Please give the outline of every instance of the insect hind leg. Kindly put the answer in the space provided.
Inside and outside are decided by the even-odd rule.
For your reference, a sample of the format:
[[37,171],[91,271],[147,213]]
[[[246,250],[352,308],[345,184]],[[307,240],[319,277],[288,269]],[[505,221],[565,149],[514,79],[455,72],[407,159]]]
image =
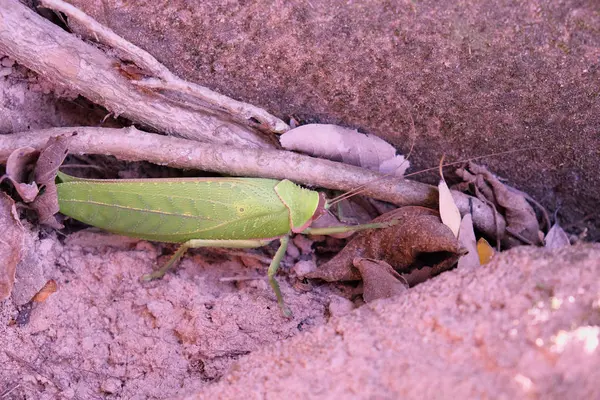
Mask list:
[[143,281],[149,281],[162,278],[169,270],[173,268],[189,248],[211,247],[228,248],[253,248],[262,247],[273,240],[264,240],[260,239],[256,240],[215,240],[193,239],[182,244],[165,265],[152,273],[143,275],[141,279]]

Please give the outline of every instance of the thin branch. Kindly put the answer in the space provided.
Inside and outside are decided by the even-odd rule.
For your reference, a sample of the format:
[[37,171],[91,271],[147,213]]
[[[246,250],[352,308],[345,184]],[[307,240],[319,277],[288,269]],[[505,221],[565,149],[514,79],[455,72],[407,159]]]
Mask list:
[[[72,128],[58,128],[5,135],[0,140],[0,162],[5,162],[12,151],[20,147],[28,146],[40,149],[44,146],[49,137],[78,132],[69,143],[69,152],[77,154],[98,154],[111,155],[123,160],[134,161],[146,160],[156,164],[187,169],[199,169],[237,176],[267,177],[277,179],[288,179],[304,185],[347,191],[366,183],[365,195],[401,206],[414,205],[437,207],[438,197],[437,188],[415,181],[390,177],[378,181],[376,185],[368,185],[383,176],[379,173],[341,163],[302,155],[286,151],[263,149],[245,149],[198,142],[148,133],[132,128],[117,129],[86,127]],[[459,192],[452,192],[461,214],[472,212],[474,225],[491,238],[496,236],[496,224],[493,210],[478,199]],[[500,232],[505,232],[505,223],[503,217],[496,214]],[[473,203],[470,209],[469,200]]]
[[207,88],[181,79],[170,71],[152,55],[124,39],[77,8],[61,0],[42,0],[43,6],[64,13],[70,18],[77,21],[91,33],[96,40],[123,53],[126,58],[132,61],[138,66],[156,77],[132,82],[133,84],[154,89],[170,90],[187,94],[195,97],[206,103],[225,111],[248,125],[256,127],[266,132],[281,133],[289,130],[289,126],[284,122],[256,106],[235,100],[215,92]]
[[202,112],[171,102],[151,91],[135,86],[126,76],[121,74],[118,68],[120,61],[109,56],[97,48],[81,40],[49,22],[16,0],[0,0],[0,54],[8,55],[19,63],[57,84],[79,93],[93,102],[104,106],[115,115],[121,115],[162,132],[200,141],[206,141],[243,147],[266,148],[273,147],[272,139],[250,128],[231,121],[231,117],[224,113],[207,108]]

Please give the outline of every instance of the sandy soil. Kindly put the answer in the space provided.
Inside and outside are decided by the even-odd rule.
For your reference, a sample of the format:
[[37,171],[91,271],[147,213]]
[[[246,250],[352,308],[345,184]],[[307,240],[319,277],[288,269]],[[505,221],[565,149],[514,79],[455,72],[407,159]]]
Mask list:
[[[200,251],[186,258],[177,272],[156,283],[142,284],[137,279],[152,268],[158,249],[149,243],[109,239],[111,246],[89,247],[77,243],[104,240],[104,235],[83,231],[63,245],[53,234],[35,243],[26,262],[21,264],[13,299],[2,303],[0,334],[2,341],[0,380],[6,398],[169,398],[194,394],[199,398],[275,398],[285,395],[297,398],[398,398],[469,398],[478,397],[501,398],[593,398],[600,395],[596,383],[599,369],[598,344],[600,325],[599,246],[579,246],[552,252],[543,249],[521,248],[502,254],[489,265],[476,270],[449,271],[408,291],[406,295],[369,304],[357,309],[332,286],[293,289],[293,277],[280,277],[284,295],[294,314],[293,320],[282,317],[264,275],[266,267],[244,268],[239,257]],[[36,291],[34,283],[54,279],[60,288],[48,300],[35,306],[27,324],[10,326],[9,320],[15,317],[19,298],[26,302]],[[256,277],[232,283],[220,280],[232,277]]]

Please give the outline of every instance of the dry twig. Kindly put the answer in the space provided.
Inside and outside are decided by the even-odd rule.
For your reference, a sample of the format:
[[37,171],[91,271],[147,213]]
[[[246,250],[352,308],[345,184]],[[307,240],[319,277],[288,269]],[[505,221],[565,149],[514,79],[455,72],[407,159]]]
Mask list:
[[[55,83],[79,93],[93,102],[104,106],[115,115],[121,115],[162,132],[191,139],[246,147],[263,148],[273,147],[270,140],[254,130],[231,121],[232,117],[223,112],[212,110],[207,107],[201,112],[182,106],[176,102],[166,101],[166,97],[145,90],[135,85],[116,68],[120,61],[109,56],[97,48],[81,40],[49,22],[16,0],[0,0],[0,54],[8,55],[19,63],[34,71]],[[233,101],[222,106],[222,108],[247,112],[238,102]],[[223,101],[225,96],[213,96],[210,102]],[[246,113],[239,118],[247,118]]]
[[[70,141],[69,152],[77,154],[98,154],[111,155],[123,160],[134,161],[146,160],[156,164],[187,169],[199,169],[237,176],[248,176],[287,179],[306,185],[348,191],[365,184],[365,195],[402,206],[415,205],[437,207],[438,197],[437,188],[415,181],[386,177],[381,174],[361,168],[327,160],[310,157],[286,151],[265,149],[244,149],[221,145],[205,143],[147,133],[133,128],[115,129],[89,127],[57,128],[6,135],[0,143],[0,162],[5,162],[13,150],[26,145],[40,150],[50,137],[78,132]],[[474,225],[488,236],[495,237],[496,229],[494,213],[487,205],[477,199],[459,192],[453,192],[453,196],[462,214],[472,212]],[[496,215],[502,233],[505,229],[503,216]],[[374,186],[369,184],[377,180]]]
[[153,56],[144,50],[127,41],[77,8],[61,0],[42,0],[42,5],[53,10],[62,12],[85,27],[93,36],[98,41],[123,53],[124,58],[133,61],[137,66],[156,77],[132,82],[133,84],[153,89],[170,90],[187,94],[193,96],[206,103],[219,109],[226,111],[235,118],[248,125],[256,127],[266,132],[282,133],[289,130],[289,126],[284,122],[256,106],[235,100],[204,87],[181,79],[170,71]]

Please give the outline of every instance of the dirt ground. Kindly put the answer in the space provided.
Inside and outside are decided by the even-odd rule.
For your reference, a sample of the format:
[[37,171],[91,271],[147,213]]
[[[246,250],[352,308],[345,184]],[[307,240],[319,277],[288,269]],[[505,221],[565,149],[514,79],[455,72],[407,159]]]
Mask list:
[[[13,297],[0,303],[0,399],[282,398],[565,398],[582,399],[599,398],[600,248],[592,243],[554,251],[523,247],[504,253],[479,270],[452,270],[409,290],[406,295],[365,305],[352,297],[354,286],[301,281],[294,276],[294,254],[289,254],[279,281],[294,318],[282,318],[266,278],[265,256],[273,256],[274,247],[249,256],[205,250],[188,253],[176,272],[157,282],[141,283],[138,278],[152,269],[160,255],[174,250],[169,246],[127,239],[87,230],[71,234],[43,229],[25,222],[28,253],[18,267]],[[150,2],[72,1],[125,38],[146,49],[181,76],[262,107],[282,118],[296,117],[302,122],[336,123],[377,134],[405,151],[415,142],[411,163],[417,168],[435,166],[444,152],[453,160],[527,147],[538,149],[484,161],[491,169],[544,204],[573,234],[592,242],[598,241],[600,107],[598,96],[600,8],[595,1],[473,2],[295,2],[172,2],[166,7]],[[53,85],[0,55],[0,134],[57,126],[121,126],[128,121],[105,119],[107,111]],[[28,319],[15,324],[18,312],[49,279],[55,279],[59,289],[43,303],[35,304]],[[410,134],[410,115],[416,130]]]
[[[556,251],[522,247],[502,254],[490,264],[477,270],[453,270],[409,290],[407,294],[357,308],[334,287],[313,285],[309,291],[291,288],[294,278],[280,277],[285,298],[294,313],[293,320],[282,317],[264,276],[265,268],[243,268],[239,258],[199,251],[184,260],[178,272],[158,282],[142,284],[137,279],[154,264],[158,249],[150,244],[83,231],[62,245],[53,234],[36,243],[29,258],[21,264],[13,299],[2,303],[0,331],[2,345],[0,378],[4,399],[179,398],[334,398],[562,398],[587,399],[600,397],[598,385],[600,322],[600,248],[596,245],[569,247]],[[34,308],[27,325],[9,326],[8,321],[16,315],[15,305],[25,301],[47,278],[56,280],[59,290]],[[83,247],[77,243],[103,240],[110,247]],[[243,278],[237,281],[222,281],[232,277]]]

